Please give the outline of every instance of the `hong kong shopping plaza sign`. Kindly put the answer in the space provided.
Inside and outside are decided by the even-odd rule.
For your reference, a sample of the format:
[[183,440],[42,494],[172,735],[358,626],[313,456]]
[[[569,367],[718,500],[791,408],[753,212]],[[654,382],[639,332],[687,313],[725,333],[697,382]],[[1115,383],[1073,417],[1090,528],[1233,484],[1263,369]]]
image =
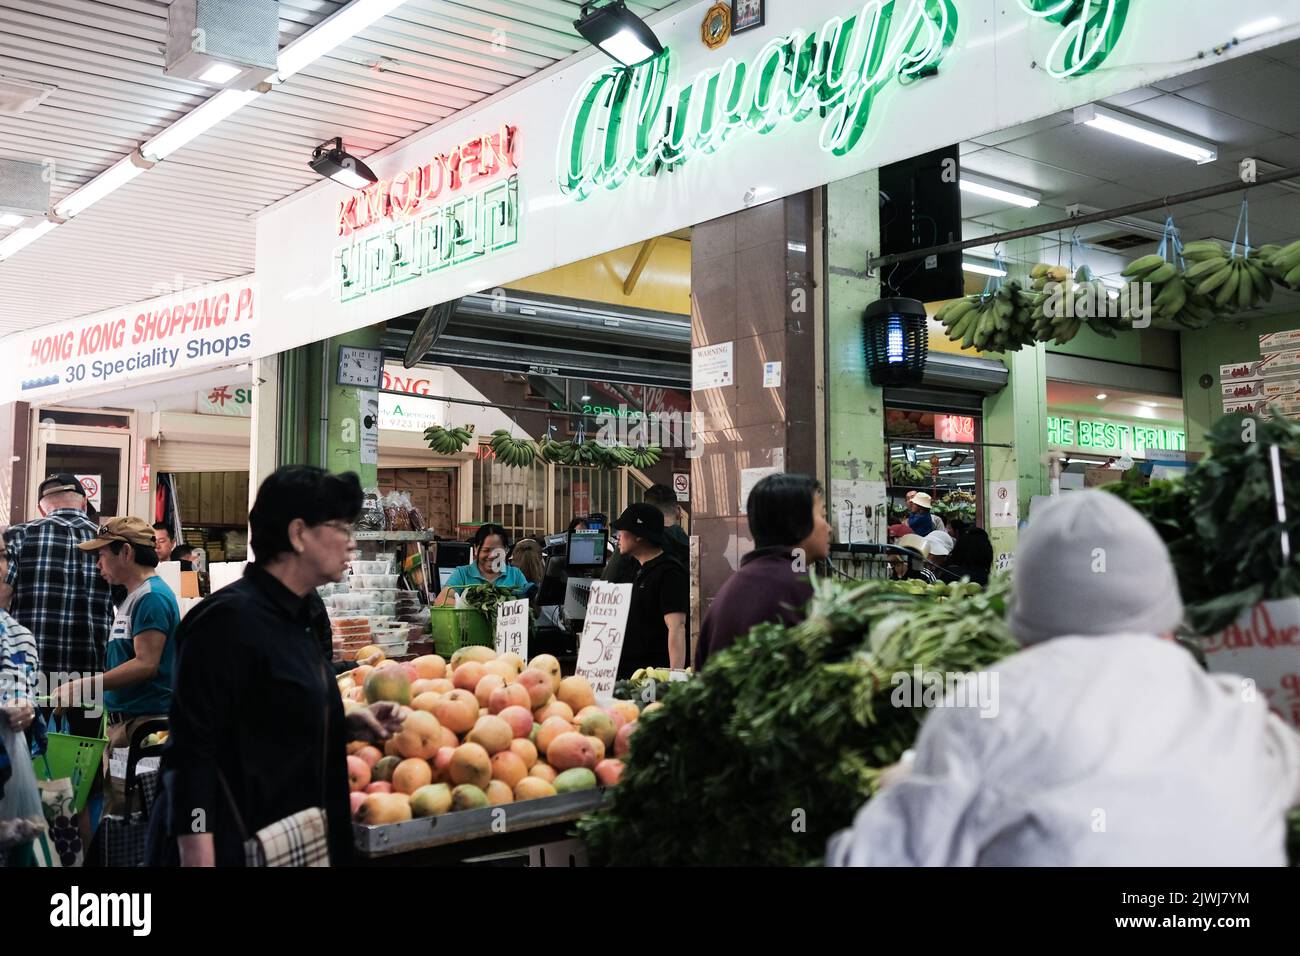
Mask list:
[[471,137],[463,143],[339,200],[337,234],[350,240],[335,250],[332,260],[333,297],[344,302],[491,254],[516,243],[518,236],[518,181],[514,151],[516,127],[503,125],[498,130]]
[[[313,187],[257,217],[257,271],[268,321],[263,342],[279,351],[485,290],[915,156],[1120,94],[1300,37],[1300,0],[941,0],[768,0],[763,26],[741,32],[716,51],[699,42],[700,23],[712,0],[648,18],[667,52],[644,67],[623,69],[597,50],[584,50],[365,160],[383,181],[359,195],[332,181]],[[1094,130],[1077,130],[1073,135],[1111,140],[1106,147],[1141,150]],[[1279,27],[1250,39],[1243,26],[1271,22]]]
[[250,276],[183,291],[131,306],[21,332],[0,341],[0,361],[8,374],[0,376],[0,401],[44,401],[97,391],[126,383],[160,377],[176,371],[226,365],[252,357],[257,344],[256,284]]

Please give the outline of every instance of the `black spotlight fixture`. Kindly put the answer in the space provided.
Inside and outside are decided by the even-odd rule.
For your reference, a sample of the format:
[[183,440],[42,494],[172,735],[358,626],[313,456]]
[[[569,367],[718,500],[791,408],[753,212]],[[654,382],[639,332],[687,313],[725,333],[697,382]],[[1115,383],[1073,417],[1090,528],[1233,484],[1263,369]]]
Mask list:
[[907,298],[886,298],[873,303],[864,311],[863,328],[865,359],[871,383],[877,386],[899,386],[920,384],[924,373],[928,354],[927,312],[922,302]]
[[363,162],[350,154],[344,149],[341,138],[336,137],[316,147],[309,165],[318,174],[353,189],[360,189],[378,180],[376,174]]
[[579,34],[616,61],[630,68],[649,61],[663,52],[663,47],[651,28],[638,16],[626,8],[624,0],[610,0],[604,4],[584,3],[581,8],[581,15],[574,25]]

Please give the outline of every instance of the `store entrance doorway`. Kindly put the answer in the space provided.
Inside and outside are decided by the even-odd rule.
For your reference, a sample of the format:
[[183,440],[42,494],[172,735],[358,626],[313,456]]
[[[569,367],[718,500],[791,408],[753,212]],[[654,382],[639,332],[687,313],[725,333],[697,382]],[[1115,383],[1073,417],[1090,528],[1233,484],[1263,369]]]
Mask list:
[[[42,478],[55,473],[70,473],[78,477],[86,489],[89,502],[100,516],[109,517],[127,513],[130,434],[102,428],[43,423],[37,430],[35,440],[35,473]],[[31,488],[27,512],[32,517],[39,515],[36,496],[39,479]]]

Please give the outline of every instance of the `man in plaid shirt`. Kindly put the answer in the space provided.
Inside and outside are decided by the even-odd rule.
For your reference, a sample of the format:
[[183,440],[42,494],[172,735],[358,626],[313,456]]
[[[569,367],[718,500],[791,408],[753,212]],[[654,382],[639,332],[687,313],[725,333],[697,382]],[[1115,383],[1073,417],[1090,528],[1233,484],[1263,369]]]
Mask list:
[[[104,648],[114,616],[109,586],[98,573],[94,556],[78,549],[77,544],[94,539],[99,529],[86,517],[86,493],[74,475],[57,473],[41,483],[38,494],[43,518],[9,528],[4,535],[9,568],[0,589],[0,606],[7,604],[11,616],[34,635],[48,693],[67,680],[101,674]],[[69,713],[72,733],[99,737],[99,701],[87,701],[91,714]]]

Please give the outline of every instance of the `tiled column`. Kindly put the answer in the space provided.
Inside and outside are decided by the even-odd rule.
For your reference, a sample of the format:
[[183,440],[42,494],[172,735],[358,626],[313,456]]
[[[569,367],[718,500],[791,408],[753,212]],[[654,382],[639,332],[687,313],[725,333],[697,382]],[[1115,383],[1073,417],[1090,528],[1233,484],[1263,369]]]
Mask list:
[[[693,391],[694,427],[701,453],[692,463],[691,503],[692,533],[699,537],[700,606],[693,620],[701,620],[710,600],[752,546],[740,499],[742,469],[775,467],[788,472],[818,473],[819,388],[814,299],[817,293],[811,278],[814,244],[813,195],[808,193],[758,206],[696,226],[692,236],[692,347],[733,342],[734,385]],[[766,363],[780,362],[780,384],[770,388],[763,379]]]

